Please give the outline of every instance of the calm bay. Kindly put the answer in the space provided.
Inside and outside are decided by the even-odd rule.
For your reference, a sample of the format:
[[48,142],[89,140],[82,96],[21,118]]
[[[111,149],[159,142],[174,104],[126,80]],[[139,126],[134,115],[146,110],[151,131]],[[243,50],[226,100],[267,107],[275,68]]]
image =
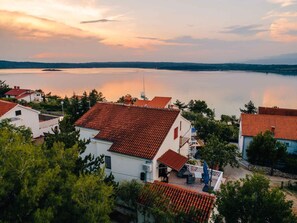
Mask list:
[[210,108],[214,108],[217,118],[222,114],[235,115],[239,116],[239,108],[250,100],[254,102],[256,106],[274,106],[290,108],[297,108],[297,76],[285,76],[273,74],[269,74],[245,72],[198,72],[145,69],[121,68],[89,68],[87,69],[64,69],[61,71],[43,71],[39,69],[14,69],[0,70],[0,80],[5,80],[10,87],[17,86],[30,89],[41,89],[46,93],[52,93],[63,97],[67,94],[68,98],[74,94],[82,95],[83,91],[88,91],[95,89],[102,92],[108,101],[115,101],[120,97],[128,93],[135,97],[140,98],[140,93],[145,89],[146,96],[150,99],[156,96],[171,96],[174,103],[176,99],[187,103],[190,99],[205,100]]

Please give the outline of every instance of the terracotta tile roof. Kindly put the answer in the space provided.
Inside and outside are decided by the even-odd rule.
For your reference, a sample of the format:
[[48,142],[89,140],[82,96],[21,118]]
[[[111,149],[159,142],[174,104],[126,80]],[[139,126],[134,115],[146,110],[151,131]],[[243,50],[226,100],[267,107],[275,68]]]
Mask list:
[[133,104],[136,106],[144,106],[156,108],[166,108],[166,105],[170,102],[172,98],[170,97],[154,97],[151,101],[149,100],[138,100]]
[[16,106],[18,104],[2,100],[0,100],[0,117],[5,114],[10,110]]
[[33,92],[31,93],[26,93],[16,96],[16,99],[20,99],[30,95],[34,93]]
[[109,151],[116,152],[128,155],[149,159],[153,159],[163,142],[171,127],[179,114],[179,111],[175,110],[140,107],[108,103],[97,103],[75,123],[76,126],[99,130],[100,132],[94,137],[97,139],[113,142],[112,146],[110,147]]
[[297,116],[286,116],[272,115],[250,114],[242,114],[241,116],[242,130],[242,135],[247,136],[256,136],[258,133],[263,132],[270,130],[270,132],[274,126],[274,137],[280,139],[297,140]]
[[172,98],[170,97],[154,97],[150,103],[149,104],[150,107],[162,108],[166,108],[164,107],[170,102]]
[[274,108],[268,107],[259,107],[258,109],[258,113],[261,114],[275,115],[292,116],[297,116],[297,109],[290,109],[284,108],[272,107]]
[[147,183],[148,190],[144,190],[143,194],[139,197],[139,203],[146,206],[149,206],[150,201],[153,194],[157,196],[163,195],[165,198],[169,199],[169,207],[174,213],[178,214],[178,212],[183,212],[189,214],[193,209],[199,213],[193,221],[196,222],[207,222],[210,216],[214,206],[215,198],[213,195],[204,194],[192,191],[179,187],[175,185],[155,181],[154,183]]
[[138,106],[144,106],[148,105],[148,103],[152,101],[149,100],[137,100],[136,103],[135,101],[133,105]]
[[188,158],[181,155],[172,150],[169,150],[163,154],[157,161],[177,171],[179,171],[184,165],[187,162]]
[[12,89],[10,90],[4,94],[6,95],[15,96],[16,97],[25,93],[31,90],[25,89]]

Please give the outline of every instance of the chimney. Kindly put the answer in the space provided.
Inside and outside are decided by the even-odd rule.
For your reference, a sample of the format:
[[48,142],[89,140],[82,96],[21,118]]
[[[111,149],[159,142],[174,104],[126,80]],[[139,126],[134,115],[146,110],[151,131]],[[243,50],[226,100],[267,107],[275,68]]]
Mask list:
[[18,87],[17,85],[17,89],[20,89],[19,85]]
[[275,132],[275,126],[271,126],[271,131],[273,134],[274,136]]
[[17,86],[14,86],[14,89],[17,89]]

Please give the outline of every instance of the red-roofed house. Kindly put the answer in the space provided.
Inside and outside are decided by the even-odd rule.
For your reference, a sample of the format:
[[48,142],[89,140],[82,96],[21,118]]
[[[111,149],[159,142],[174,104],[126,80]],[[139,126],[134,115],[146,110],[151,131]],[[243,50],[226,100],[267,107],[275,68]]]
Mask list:
[[23,100],[27,102],[37,102],[42,100],[42,97],[41,92],[37,92],[32,90],[26,89],[20,89],[20,87],[18,86],[14,86],[14,88],[5,93],[7,99],[8,98],[14,98],[18,100]]
[[239,147],[244,159],[247,159],[246,151],[250,142],[252,141],[252,138],[261,132],[263,133],[268,130],[273,132],[274,136],[277,140],[282,142],[286,144],[288,153],[297,153],[297,116],[280,115],[272,114],[242,114],[240,122],[239,143]]
[[157,108],[170,108],[171,104],[171,97],[157,97],[159,96],[155,97],[151,100],[138,100],[133,104],[136,106],[141,106]]
[[[139,199],[140,207],[145,207],[150,208],[150,202],[153,196],[156,196],[164,198],[159,201],[160,207],[161,209],[164,205],[175,214],[178,215],[178,213],[184,213],[192,217],[191,222],[198,222],[196,223],[208,222],[213,210],[215,201],[215,196],[203,193],[204,194],[182,188],[177,186],[156,181],[153,183],[148,183],[145,185],[149,188],[143,192]],[[138,222],[140,223],[144,222],[144,217],[140,210],[138,213]],[[153,216],[149,216],[145,222],[155,222]],[[191,216],[191,212],[196,213]]]
[[31,130],[33,134],[33,138],[36,138],[40,136],[45,132],[51,132],[51,129],[57,126],[58,126],[59,117],[51,117],[48,115],[41,115],[40,112],[31,108],[23,106],[19,104],[6,101],[2,100],[0,100],[0,121],[5,119],[9,119],[10,123],[18,127],[21,126],[29,127]]
[[[182,117],[179,110],[142,107],[108,103],[97,103],[74,124],[80,131],[81,138],[87,139],[91,139],[91,143],[87,147],[85,155],[92,153],[96,156],[105,154],[106,172],[108,173],[112,172],[117,181],[145,178],[146,181],[152,181],[161,179],[159,171],[159,166],[163,164],[157,160],[164,155],[169,149],[169,159],[174,152],[174,157],[179,159],[172,162],[178,165],[172,167],[179,172],[181,163],[180,162],[186,163],[187,159],[189,145],[186,143],[181,145],[180,140],[190,139],[191,135],[191,126],[190,122]],[[168,157],[162,158],[167,162]]]

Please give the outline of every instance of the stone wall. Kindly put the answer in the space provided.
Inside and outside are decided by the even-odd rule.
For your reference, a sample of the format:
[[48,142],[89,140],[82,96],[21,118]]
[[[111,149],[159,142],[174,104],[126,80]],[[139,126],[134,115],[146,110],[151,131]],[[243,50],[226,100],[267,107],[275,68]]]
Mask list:
[[[251,171],[254,171],[263,173],[269,175],[270,175],[271,169],[270,167],[259,166],[250,164],[246,167]],[[275,169],[274,168],[273,175],[274,176],[282,177],[292,179],[297,179],[297,175],[286,173],[283,172],[279,170]]]

